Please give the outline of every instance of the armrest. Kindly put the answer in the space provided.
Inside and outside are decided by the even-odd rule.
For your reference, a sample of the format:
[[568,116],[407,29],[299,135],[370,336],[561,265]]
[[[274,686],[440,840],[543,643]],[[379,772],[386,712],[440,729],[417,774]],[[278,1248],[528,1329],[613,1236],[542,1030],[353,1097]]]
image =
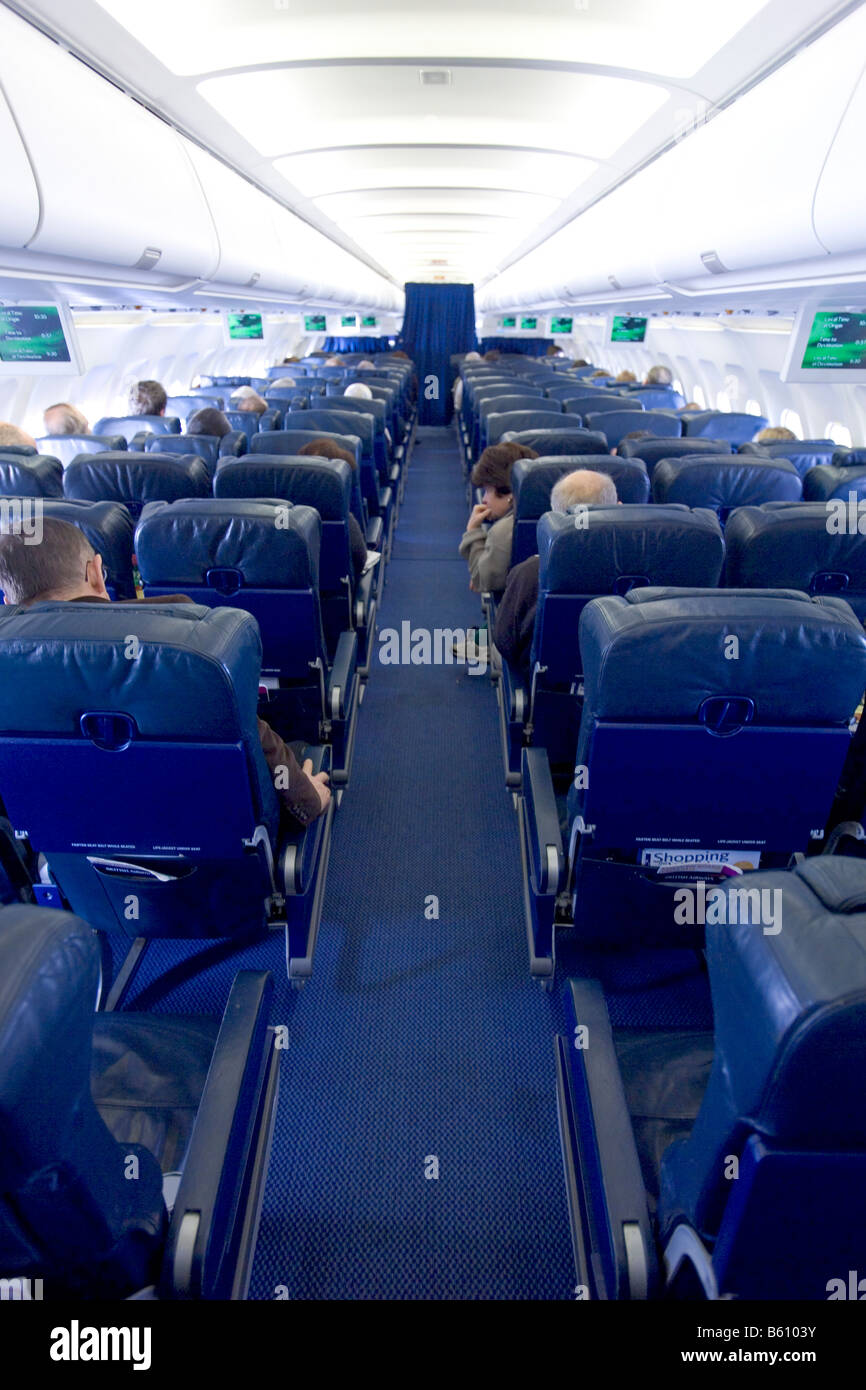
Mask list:
[[556,895],[564,885],[565,859],[562,849],[558,810],[546,750],[539,748],[524,748],[522,754],[522,783],[526,817],[530,877],[532,890],[537,895]]
[[367,628],[371,625],[371,616],[373,612],[375,567],[366,571],[356,586],[354,616],[356,629]]
[[399,481],[401,471],[399,464],[394,463],[389,470],[389,480],[392,485]]
[[[319,816],[305,827],[281,835],[278,851],[279,865],[277,879],[286,897],[302,897],[308,890],[318,865],[323,838],[328,832],[335,804],[333,798],[324,815]],[[309,745],[304,747],[297,760],[302,763],[309,759],[312,763],[313,775],[322,771],[330,772],[332,763],[330,746],[325,745]]]
[[357,654],[358,640],[356,631],[341,631],[327,686],[327,703],[328,717],[332,719],[345,719],[347,706],[351,703],[348,697],[354,680],[357,662]]
[[236,1251],[236,1227],[246,1219],[243,1203],[248,1175],[248,1159],[254,1147],[256,1121],[268,1124],[268,1116],[260,1117],[261,1096],[267,1080],[269,1054],[274,1055],[268,1020],[273,984],[269,971],[240,971],[235,979],[221,1024],[193,1128],[172,1217],[161,1277],[161,1285],[167,1297],[229,1297],[233,1278],[231,1262]]
[[365,538],[368,549],[381,549],[384,526],[383,520],[381,516],[377,516],[369,519],[367,523]]
[[523,684],[521,675],[517,672],[503,659],[501,665],[501,695],[505,712],[510,723],[519,724],[524,723],[527,709],[527,693]]
[[654,1293],[658,1280],[658,1267],[647,1200],[602,986],[595,980],[571,980],[565,1001],[570,1036],[557,1038],[558,1096],[569,1202],[576,1198],[579,1206],[571,1211],[578,1279],[587,1285],[591,1296],[609,1299],[643,1299]]
[[392,501],[392,490],[390,486],[386,487],[379,486],[378,491],[378,497],[380,510],[385,513],[390,509]]

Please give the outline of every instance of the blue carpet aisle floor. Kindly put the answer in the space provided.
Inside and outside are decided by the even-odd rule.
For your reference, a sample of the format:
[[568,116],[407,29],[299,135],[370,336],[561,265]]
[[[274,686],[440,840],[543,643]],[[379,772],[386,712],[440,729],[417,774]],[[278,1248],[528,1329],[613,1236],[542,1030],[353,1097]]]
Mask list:
[[[561,991],[567,975],[593,973],[566,940],[561,946],[556,992],[547,996],[529,979],[523,921],[516,817],[502,775],[495,696],[488,678],[456,665],[383,665],[375,662],[360,714],[353,777],[335,819],[327,892],[311,982],[295,994],[286,985],[281,939],[238,953],[158,999],[159,1011],[212,1013],[221,1007],[236,969],[271,967],[276,985],[273,1022],[288,1024],[290,1043],[281,1060],[281,1093],[250,1296],[270,1300],[281,1285],[292,1299],[568,1299],[574,1280],[555,1109],[553,1035],[561,1025]],[[449,429],[419,431],[378,627],[466,628],[478,621],[478,602],[456,548],[467,515],[455,434]],[[705,985],[689,959],[654,956],[659,989],[649,989],[634,967],[609,958],[600,967],[619,991],[611,1008],[616,1022],[706,1021]],[[174,944],[153,947],[139,989],[181,954]],[[424,914],[432,897],[438,899],[438,920]]]

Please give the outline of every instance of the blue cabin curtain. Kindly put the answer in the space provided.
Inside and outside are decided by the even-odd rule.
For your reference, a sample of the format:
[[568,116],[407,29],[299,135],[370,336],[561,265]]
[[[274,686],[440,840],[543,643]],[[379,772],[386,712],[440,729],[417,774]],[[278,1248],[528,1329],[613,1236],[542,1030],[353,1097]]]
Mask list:
[[329,353],[336,354],[362,354],[366,356],[371,356],[376,353],[393,351],[392,340],[386,337],[356,337],[326,336],[324,343],[324,350]]
[[476,350],[474,288],[472,284],[437,284],[410,282],[405,285],[406,302],[400,345],[414,362],[418,377],[419,423],[425,425],[446,425],[450,419],[453,405],[451,391],[455,375],[450,359],[451,355]]

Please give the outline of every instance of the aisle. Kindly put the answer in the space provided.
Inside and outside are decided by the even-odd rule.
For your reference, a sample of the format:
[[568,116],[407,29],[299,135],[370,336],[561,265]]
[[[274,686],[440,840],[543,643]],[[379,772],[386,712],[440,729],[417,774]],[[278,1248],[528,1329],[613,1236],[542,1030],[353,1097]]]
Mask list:
[[[325,908],[312,982],[294,997],[280,984],[275,1022],[285,999],[291,1041],[283,1063],[277,1128],[251,1294],[268,1299],[281,1284],[291,1298],[568,1298],[573,1276],[554,1097],[552,1001],[527,977],[516,818],[503,784],[494,693],[488,679],[456,666],[376,665],[361,711],[352,780],[335,823]],[[380,617],[380,627],[467,627],[477,619],[478,604],[456,550],[466,511],[454,433],[422,430],[414,454]]]

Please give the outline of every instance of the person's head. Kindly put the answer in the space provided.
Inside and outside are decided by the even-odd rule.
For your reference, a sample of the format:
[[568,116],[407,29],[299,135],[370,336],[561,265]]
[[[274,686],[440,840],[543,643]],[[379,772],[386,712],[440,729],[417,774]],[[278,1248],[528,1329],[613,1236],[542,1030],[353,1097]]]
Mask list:
[[567,514],[582,506],[593,505],[616,505],[619,501],[613,480],[609,475],[586,469],[579,469],[565,475],[556,482],[551,491],[551,509],[555,512]]
[[131,416],[142,415],[164,415],[167,403],[167,395],[163,386],[157,381],[145,380],[134,383],[129,394],[129,412]]
[[558,344],[551,343],[547,345],[546,354],[548,356],[558,355],[562,353],[562,347]]
[[358,363],[356,369],[369,369],[376,370],[376,364],[372,361],[368,359],[365,359]]
[[592,372],[589,379],[604,378],[609,378],[609,373],[603,369],[597,369]]
[[472,351],[465,353],[464,362],[478,362],[482,360],[481,354],[476,351]]
[[355,382],[346,387],[343,393],[346,397],[358,399],[373,400],[373,394],[369,386],[363,383]]
[[493,519],[497,520],[506,515],[512,505],[511,470],[516,459],[522,457],[538,458],[537,454],[524,446],[510,442],[488,446],[483,452],[472,470],[471,479],[472,485],[483,490],[483,500]]
[[615,378],[616,383],[635,383],[637,380],[636,374],[629,370],[622,370]]
[[7,604],[29,604],[49,600],[71,600],[91,597],[108,598],[102,557],[96,553],[82,532],[69,522],[44,517],[42,523],[42,540],[37,544],[28,543],[28,538],[7,531],[0,533],[0,585]]
[[392,358],[406,361],[410,361],[408,354],[401,350],[395,350],[390,355]]
[[651,367],[648,371],[645,380],[645,384],[649,386],[670,386],[673,381],[673,374],[670,368],[663,365],[659,364]]
[[591,365],[586,359],[580,359],[580,358],[573,361],[572,366],[574,368],[581,368]]
[[46,408],[43,414],[43,420],[46,434],[53,435],[63,435],[86,434],[90,432],[87,419],[77,408],[67,402],[55,404]]
[[501,356],[500,350],[492,349],[486,352],[483,356],[483,361],[490,363],[498,362]]
[[755,442],[762,444],[768,444],[778,442],[789,442],[798,440],[796,434],[787,427],[776,426],[776,427],[771,426],[763,429],[756,435]]
[[297,384],[296,379],[289,376],[285,376],[271,380],[267,389],[272,390],[278,388],[294,388]]
[[695,402],[689,402],[681,409],[688,411],[701,411],[706,408]]
[[326,437],[321,437],[305,443],[298,451],[298,456],[322,457],[331,460],[343,460],[354,470],[356,466],[356,461],[354,456],[331,439]]
[[323,365],[330,367],[341,367],[345,365],[344,360],[339,356],[329,356]]
[[655,437],[651,431],[643,429],[641,430],[634,430],[627,433],[621,438],[620,443],[617,449],[611,451],[616,454],[623,444],[628,441],[638,441]]
[[269,408],[266,400],[251,388],[241,388],[245,394],[236,398],[232,397],[233,404],[235,409],[242,412],[252,412],[260,414]]
[[185,432],[189,435],[204,435],[222,437],[231,432],[231,426],[222,411],[214,407],[206,407],[196,412],[188,418]]
[[282,365],[286,365],[298,362],[302,360],[296,356],[289,356],[282,359]]
[[31,447],[36,448],[36,442],[34,438],[18,427],[8,422],[0,421],[0,452],[5,448]]

